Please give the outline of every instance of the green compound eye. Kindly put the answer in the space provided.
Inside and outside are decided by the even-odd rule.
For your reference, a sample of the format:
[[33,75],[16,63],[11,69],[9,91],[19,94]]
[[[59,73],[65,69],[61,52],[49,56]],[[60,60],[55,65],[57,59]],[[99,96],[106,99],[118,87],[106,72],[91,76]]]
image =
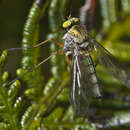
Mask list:
[[67,28],[71,26],[72,22],[70,20],[66,20],[68,21],[65,21],[62,25],[63,28]]

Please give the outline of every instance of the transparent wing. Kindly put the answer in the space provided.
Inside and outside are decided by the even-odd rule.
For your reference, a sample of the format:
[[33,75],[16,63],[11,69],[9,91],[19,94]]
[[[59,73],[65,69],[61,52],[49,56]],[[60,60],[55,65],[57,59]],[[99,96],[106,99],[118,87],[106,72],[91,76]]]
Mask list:
[[126,69],[126,67],[119,62],[118,59],[117,59],[109,52],[100,44],[95,40],[93,38],[90,42],[93,47],[94,47],[95,51],[94,50],[95,55],[97,58],[100,64],[104,67],[105,67],[105,70],[112,76],[116,78],[120,82],[124,85],[130,88],[130,71]]
[[92,93],[92,85],[87,69],[86,62],[85,64],[84,59],[85,57],[81,55],[77,55],[79,56],[73,56],[71,72],[71,81],[72,85],[71,83],[70,95],[70,99],[72,106],[76,113],[76,115],[83,117],[89,114],[89,109],[91,105],[92,101],[92,100],[96,99],[93,97],[95,97]]

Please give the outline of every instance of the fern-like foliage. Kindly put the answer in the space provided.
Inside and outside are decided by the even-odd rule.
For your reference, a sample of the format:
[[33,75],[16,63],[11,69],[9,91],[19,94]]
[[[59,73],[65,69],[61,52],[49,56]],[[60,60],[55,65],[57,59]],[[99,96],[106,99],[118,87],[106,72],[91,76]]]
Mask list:
[[[107,129],[114,128],[121,129],[120,125],[124,125],[125,128],[130,128],[129,124],[130,120],[130,112],[129,110],[130,106],[129,101],[130,89],[126,88],[105,73],[104,69],[100,66],[97,67],[98,78],[102,81],[102,88],[103,98],[101,102],[94,104],[94,109],[99,112],[91,119],[87,117],[83,118],[77,117],[73,110],[69,101],[70,74],[70,69],[65,60],[65,55],[55,55],[51,58],[50,63],[43,67],[44,70],[42,74],[42,68],[32,69],[42,60],[39,60],[41,53],[47,54],[51,54],[56,51],[62,49],[50,41],[44,48],[43,46],[45,52],[40,52],[40,48],[28,48],[35,45],[36,45],[43,34],[45,39],[54,39],[62,44],[62,37],[64,33],[61,28],[61,25],[65,16],[78,14],[80,9],[81,24],[87,24],[89,32],[96,37],[98,41],[99,41],[119,59],[124,62],[130,65],[130,41],[129,37],[130,33],[129,29],[130,27],[130,4],[129,0],[115,1],[117,0],[98,0],[100,1],[92,0],[87,0],[85,3],[78,0],[74,1],[64,0],[34,0],[23,28],[22,45],[22,50],[21,67],[16,70],[17,78],[11,82],[8,72],[4,69],[7,61],[9,50],[0,51],[0,130],[32,130],[45,129],[50,130],[65,129],[70,130],[81,129],[85,130]],[[46,20],[46,23],[42,21]]]

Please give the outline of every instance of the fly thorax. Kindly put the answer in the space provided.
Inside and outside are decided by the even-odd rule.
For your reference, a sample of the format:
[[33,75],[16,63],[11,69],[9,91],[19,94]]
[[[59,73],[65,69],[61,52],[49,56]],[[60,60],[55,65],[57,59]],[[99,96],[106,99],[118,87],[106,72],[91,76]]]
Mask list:
[[80,25],[75,25],[71,27],[69,31],[68,31],[71,36],[72,36],[75,43],[81,44],[85,41],[87,40],[87,35],[88,35],[86,30]]

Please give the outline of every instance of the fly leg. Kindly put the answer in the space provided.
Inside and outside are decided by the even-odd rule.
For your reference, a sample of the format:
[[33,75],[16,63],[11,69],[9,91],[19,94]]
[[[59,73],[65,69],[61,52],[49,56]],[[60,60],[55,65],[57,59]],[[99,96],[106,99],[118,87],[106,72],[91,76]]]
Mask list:
[[[64,53],[62,51],[58,51],[56,52],[55,52],[51,55],[42,61],[38,64],[36,65],[32,68],[31,68],[20,76],[21,77],[17,77],[13,80],[7,84],[7,86],[12,84],[13,83],[17,80],[21,79],[22,77],[28,73],[33,71],[34,70],[47,61],[53,57],[54,55],[59,54],[60,54],[60,55]],[[27,49],[31,49],[39,47],[45,44],[50,41],[51,41],[57,45],[61,47],[65,46],[61,43],[56,41],[57,40],[52,39],[48,39],[44,41],[37,44],[37,45],[26,47],[16,48],[12,48],[6,49],[8,52],[13,51]]]
[[44,41],[37,44],[37,45],[27,47],[15,48],[10,48],[5,50],[9,51],[20,50],[26,49],[30,49],[39,47],[45,44],[50,41],[52,41],[57,45],[61,47],[65,46],[59,42],[58,42],[53,39],[48,39]]
[[68,56],[64,57],[66,58],[66,61],[70,69],[71,69],[71,64],[70,60]]
[[39,67],[41,65],[50,59],[59,52],[54,52],[54,53],[42,61],[40,63],[36,65],[32,68],[25,72],[19,77],[17,77],[6,85],[7,86],[8,86],[15,82],[15,81],[20,79],[28,73],[33,71]]

